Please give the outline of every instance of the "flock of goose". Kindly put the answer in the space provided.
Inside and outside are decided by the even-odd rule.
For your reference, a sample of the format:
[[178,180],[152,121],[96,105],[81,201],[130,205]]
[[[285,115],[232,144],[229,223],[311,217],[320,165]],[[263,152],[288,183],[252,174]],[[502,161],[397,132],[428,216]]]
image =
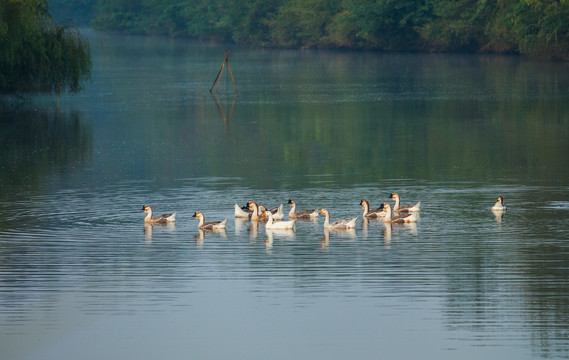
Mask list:
[[[254,201],[249,201],[243,208],[235,203],[235,218],[246,218],[252,221],[266,221],[265,225],[266,229],[275,230],[293,230],[297,219],[315,219],[321,214],[325,215],[324,229],[335,230],[347,230],[355,228],[358,217],[343,219],[330,223],[330,212],[326,209],[317,209],[296,211],[296,202],[292,199],[288,199],[290,210],[288,214],[288,220],[284,220],[283,205],[270,210]],[[388,203],[384,203],[378,208],[371,210],[369,200],[362,199],[360,203],[364,218],[378,218],[387,223],[415,223],[418,219],[421,202],[412,205],[402,206],[399,194],[393,192],[389,197],[395,202],[393,207]],[[150,205],[144,205],[141,210],[146,213],[145,224],[163,224],[175,222],[176,213],[164,214],[154,216]],[[204,214],[200,211],[193,213],[193,218],[199,220],[198,230],[219,230],[225,228],[227,220],[206,222]],[[501,212],[506,210],[503,197],[499,196],[495,204],[491,209],[495,212]]]

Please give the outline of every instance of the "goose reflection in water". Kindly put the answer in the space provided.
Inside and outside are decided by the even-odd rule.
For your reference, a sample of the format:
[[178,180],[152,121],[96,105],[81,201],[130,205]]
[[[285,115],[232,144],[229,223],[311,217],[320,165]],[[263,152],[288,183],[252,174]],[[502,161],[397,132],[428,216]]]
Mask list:
[[235,235],[240,235],[242,231],[246,231],[246,224],[249,223],[249,220],[245,218],[237,218],[236,216],[235,221]]
[[[244,231],[248,231],[250,240],[252,243],[257,237],[258,233],[259,221],[257,220],[253,220],[249,221],[249,219],[241,218],[237,218],[236,216],[235,221],[235,235],[240,235]],[[248,224],[249,226],[246,225]]]
[[369,219],[368,219],[364,216],[362,219],[362,228],[363,238],[367,239],[369,235]]
[[259,221],[251,220],[249,228],[249,235],[250,241],[251,243],[255,242],[256,239],[258,235]]
[[198,227],[198,233],[194,235],[194,237],[196,241],[196,245],[201,246],[204,244],[205,236],[206,233],[211,234],[215,234],[225,239],[227,238],[226,228],[212,229],[199,229]]
[[416,222],[411,222],[413,223],[407,223],[403,224],[403,227],[409,230],[409,232],[413,235],[418,235],[418,227]]
[[273,245],[274,237],[277,236],[277,238],[292,240],[294,240],[296,234],[294,230],[290,229],[266,229],[266,233],[267,237],[264,241],[265,247],[267,249],[271,249]]
[[[390,224],[385,222],[384,222],[381,217],[363,217],[362,220],[361,226],[362,228],[363,238],[367,239],[369,237],[370,231],[370,226],[372,227],[376,227],[378,226],[383,227],[385,223],[385,225]],[[373,229],[372,232],[373,234]]]
[[150,224],[145,224],[144,235],[145,233],[145,241],[147,244],[151,244],[152,242],[152,236],[153,226]]
[[496,222],[499,224],[502,224],[504,217],[505,210],[498,210],[492,209],[492,213],[494,214]]
[[203,246],[205,237],[205,231],[201,229],[198,229],[199,233],[194,235],[195,241],[197,246],[200,248]]
[[292,240],[294,239],[296,234],[294,230],[292,229],[266,229],[266,233],[268,238],[273,239],[275,235],[279,238],[284,239]]
[[342,238],[353,240],[356,240],[357,236],[355,228],[347,229],[336,229],[324,228],[324,236],[321,240],[321,248],[325,248],[329,247],[330,241],[330,235],[333,234],[337,237]]
[[384,231],[383,229],[384,244],[386,247],[387,248],[391,248],[392,232],[392,225],[393,224],[384,222]]
[[148,244],[152,244],[153,232],[154,227],[155,227],[159,229],[164,229],[169,232],[174,232],[176,228],[176,226],[174,222],[170,222],[166,223],[145,223],[144,227],[145,241]]

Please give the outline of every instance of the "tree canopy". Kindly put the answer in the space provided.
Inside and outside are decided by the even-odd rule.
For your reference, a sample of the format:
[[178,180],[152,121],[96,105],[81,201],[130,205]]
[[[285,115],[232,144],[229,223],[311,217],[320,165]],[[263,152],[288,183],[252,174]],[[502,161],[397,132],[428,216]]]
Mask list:
[[92,24],[98,29],[141,34],[155,34],[217,40],[262,46],[340,48],[393,51],[476,52],[517,53],[539,57],[569,60],[569,0],[246,0],[50,0],[60,6],[90,8],[94,9]]
[[323,47],[405,51],[474,52],[520,53],[534,56],[569,60],[569,0],[283,0],[92,0],[97,2],[98,12],[94,22],[95,26],[101,29],[150,34],[163,34],[229,41],[267,46],[292,47]]
[[0,0],[0,94],[17,94],[30,92],[59,93],[63,91],[76,92],[81,91],[82,83],[90,77],[91,66],[90,51],[88,42],[78,31],[72,28],[58,24],[51,18],[47,1],[43,0]]

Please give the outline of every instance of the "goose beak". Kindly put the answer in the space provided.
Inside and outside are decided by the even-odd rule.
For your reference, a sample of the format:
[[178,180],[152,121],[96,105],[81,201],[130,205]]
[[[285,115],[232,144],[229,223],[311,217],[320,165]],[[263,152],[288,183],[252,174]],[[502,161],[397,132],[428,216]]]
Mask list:
[[141,211],[145,211],[145,206],[143,206],[141,210]]
[[197,213],[196,211],[193,215],[193,218],[197,218]]

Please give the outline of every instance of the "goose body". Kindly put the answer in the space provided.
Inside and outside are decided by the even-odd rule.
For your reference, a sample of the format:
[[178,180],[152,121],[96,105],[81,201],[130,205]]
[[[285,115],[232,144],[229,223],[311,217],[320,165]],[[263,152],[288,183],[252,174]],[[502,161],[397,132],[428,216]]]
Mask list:
[[412,223],[416,222],[418,218],[417,213],[417,212],[406,213],[394,216],[393,217],[391,205],[388,203],[384,203],[383,206],[383,210],[384,210],[386,214],[384,218],[384,222],[393,223]]
[[[264,214],[266,212],[270,212],[272,215],[274,220],[280,221],[280,220],[284,219],[283,207],[282,203],[279,207],[268,210],[263,206],[259,204],[259,209],[258,209],[260,214]],[[263,215],[261,216],[265,217],[268,215]]]
[[205,222],[204,214],[203,213],[198,211],[193,214],[193,218],[197,219],[199,220],[198,229],[203,230],[217,230],[226,228],[226,224],[227,218],[222,221],[213,221]]
[[248,204],[249,210],[253,211],[252,212],[250,218],[253,221],[258,221],[260,220],[259,211],[259,206],[256,202],[252,201],[251,200]]
[[146,217],[144,219],[145,224],[161,224],[170,223],[175,221],[176,213],[172,213],[157,215],[153,217],[152,215],[153,213],[150,205],[144,205],[141,210],[145,212],[146,213]]
[[324,214],[325,216],[324,228],[327,229],[337,230],[342,229],[346,230],[347,229],[355,229],[356,221],[357,221],[357,217],[353,218],[348,218],[334,222],[335,223],[330,223],[330,215],[327,209],[322,209],[318,212]]
[[252,211],[249,210],[248,205],[241,207],[237,204],[234,204],[234,213],[236,218],[248,218],[251,216],[252,212]]
[[506,207],[504,205],[504,199],[502,195],[498,196],[497,201],[493,207],[491,208],[493,212],[494,211],[505,211],[506,209]]
[[364,199],[362,199],[360,203],[361,207],[363,211],[363,217],[376,217],[380,218],[385,216],[385,213],[381,207],[380,208],[372,209],[370,211],[370,204],[368,200]]
[[265,229],[274,230],[285,230],[294,228],[294,227],[296,220],[282,221],[274,222],[273,216],[271,212],[267,211],[263,212],[263,216],[267,216],[268,220],[265,226],[267,228]]
[[318,213],[318,208],[313,210],[305,210],[297,212],[296,211],[296,205],[293,199],[288,199],[288,203],[291,209],[288,214],[289,218],[289,219],[296,218],[301,218],[308,219],[318,217],[319,211]]
[[400,197],[398,193],[392,193],[391,195],[390,193],[390,197],[394,202],[395,200],[395,204],[392,210],[396,213],[405,212],[409,213],[410,212],[420,211],[420,207],[421,203],[420,201],[417,203],[413,205],[401,206],[400,203]]

